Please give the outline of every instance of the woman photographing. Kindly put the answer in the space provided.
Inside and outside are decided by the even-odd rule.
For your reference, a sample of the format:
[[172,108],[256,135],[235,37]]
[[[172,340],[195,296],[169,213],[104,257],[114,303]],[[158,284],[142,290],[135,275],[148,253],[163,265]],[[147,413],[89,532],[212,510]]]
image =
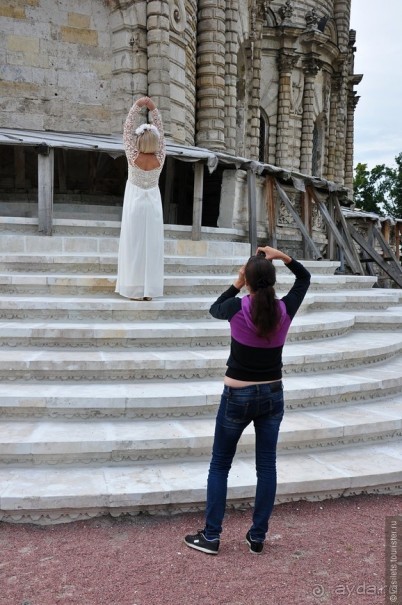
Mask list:
[[[245,537],[250,550],[254,554],[262,553],[270,516],[274,505],[276,490],[276,451],[279,430],[284,411],[282,376],[282,351],[290,325],[310,285],[310,273],[297,261],[279,250],[267,246],[258,248],[256,256],[252,256],[240,270],[236,281],[211,305],[210,312],[213,317],[230,321],[231,345],[221,402],[217,414],[212,455],[208,476],[205,527],[196,534],[185,536],[185,544],[208,554],[218,554],[226,503],[228,476],[236,450],[237,444],[245,428],[253,421],[255,432],[255,447],[257,482],[252,524]],[[295,276],[295,281],[289,292],[281,300],[275,297],[276,270],[272,262],[276,259],[282,261]],[[250,293],[241,299],[237,296],[244,285]]]

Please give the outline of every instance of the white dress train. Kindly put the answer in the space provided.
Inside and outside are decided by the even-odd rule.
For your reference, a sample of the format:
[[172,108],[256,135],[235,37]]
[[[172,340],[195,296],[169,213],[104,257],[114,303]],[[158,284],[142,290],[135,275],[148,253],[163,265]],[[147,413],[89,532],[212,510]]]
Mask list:
[[161,197],[158,184],[165,157],[165,147],[162,123],[158,109],[152,112],[153,121],[160,134],[160,147],[156,155],[160,163],[160,167],[147,171],[143,170],[134,163],[138,155],[138,151],[133,143],[133,135],[135,128],[135,120],[140,110],[135,103],[130,111],[125,123],[123,136],[128,163],[128,178],[125,189],[118,257],[118,269],[116,287],[115,291],[126,298],[159,297],[163,295],[164,266],[164,233]]

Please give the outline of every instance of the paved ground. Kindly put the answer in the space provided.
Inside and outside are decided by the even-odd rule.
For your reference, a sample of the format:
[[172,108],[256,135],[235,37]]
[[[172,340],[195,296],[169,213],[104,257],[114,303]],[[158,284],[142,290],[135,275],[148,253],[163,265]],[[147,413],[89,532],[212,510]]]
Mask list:
[[183,535],[203,527],[202,514],[190,514],[167,517],[140,516],[133,518],[113,519],[109,517],[43,528],[31,525],[0,524],[0,605],[303,605],[314,604],[383,605],[385,517],[402,514],[401,496],[360,496],[314,503],[302,502],[277,506],[272,517],[270,536],[262,556],[251,555],[244,540],[250,517],[250,511],[231,512],[227,514],[219,555],[215,557],[190,549],[182,543]]

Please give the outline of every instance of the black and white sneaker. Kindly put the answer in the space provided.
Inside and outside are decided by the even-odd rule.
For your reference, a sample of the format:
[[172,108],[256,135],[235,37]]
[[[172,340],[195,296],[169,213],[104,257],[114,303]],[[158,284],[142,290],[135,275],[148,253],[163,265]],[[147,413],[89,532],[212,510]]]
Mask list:
[[250,536],[250,532],[248,531],[246,535],[246,540],[248,544],[250,552],[254,554],[261,554],[263,550],[264,544],[265,543],[261,542],[253,541]]
[[194,535],[189,535],[185,536],[184,541],[189,547],[196,549],[208,554],[217,555],[218,553],[220,543],[219,539],[207,540],[202,530],[200,530]]

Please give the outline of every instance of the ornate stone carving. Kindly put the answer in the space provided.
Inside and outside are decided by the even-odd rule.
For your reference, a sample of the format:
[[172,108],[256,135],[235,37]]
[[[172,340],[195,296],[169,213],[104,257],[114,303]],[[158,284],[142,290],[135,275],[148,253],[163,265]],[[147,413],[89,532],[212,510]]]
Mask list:
[[304,72],[307,76],[310,75],[315,77],[320,69],[322,68],[323,62],[317,58],[313,56],[308,56],[303,59],[303,68]]
[[177,33],[181,33],[185,30],[186,26],[186,11],[185,6],[183,0],[174,0],[171,7],[170,12],[170,21],[172,29]]
[[317,25],[320,19],[318,16],[315,8],[312,8],[312,10],[307,12],[305,16],[306,25],[307,29],[311,30],[317,28]]
[[282,22],[286,21],[290,22],[294,11],[293,5],[291,1],[292,0],[286,0],[286,4],[279,8],[278,13]]
[[293,52],[285,51],[281,51],[278,56],[278,67],[280,72],[291,72],[296,65],[299,59],[299,55]]

